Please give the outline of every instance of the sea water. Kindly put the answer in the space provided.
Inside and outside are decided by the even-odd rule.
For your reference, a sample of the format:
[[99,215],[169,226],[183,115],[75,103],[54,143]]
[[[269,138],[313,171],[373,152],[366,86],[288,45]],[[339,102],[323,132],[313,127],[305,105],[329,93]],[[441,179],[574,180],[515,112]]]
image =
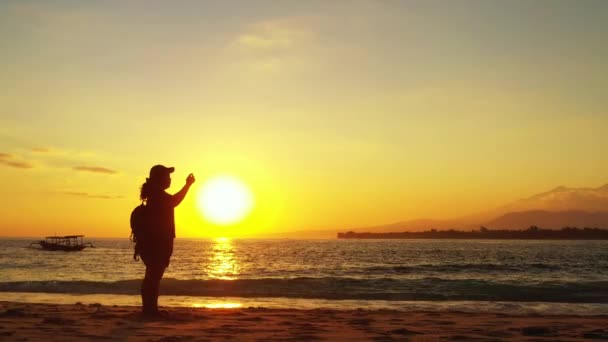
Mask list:
[[[263,306],[267,307],[404,309],[408,310],[449,309],[465,311],[542,312],[589,314],[608,313],[608,241],[452,240],[302,240],[176,239],[173,258],[161,285],[161,305],[213,306]],[[0,239],[0,300],[67,303],[97,301],[112,304],[138,305],[139,288],[144,271],[143,262],[132,260],[133,248],[128,239],[87,239],[96,246],[79,252],[53,252],[27,248],[30,239]]]

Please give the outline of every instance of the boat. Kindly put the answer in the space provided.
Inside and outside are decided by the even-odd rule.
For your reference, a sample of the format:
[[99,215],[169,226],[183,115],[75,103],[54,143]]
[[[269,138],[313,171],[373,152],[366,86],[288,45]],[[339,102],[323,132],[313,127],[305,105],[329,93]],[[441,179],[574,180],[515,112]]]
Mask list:
[[94,245],[90,243],[84,243],[83,240],[84,235],[71,235],[67,236],[53,236],[45,237],[45,240],[36,241],[31,243],[29,247],[32,248],[38,248],[34,245],[39,245],[39,249],[51,251],[80,251],[87,247],[92,247],[93,249]]

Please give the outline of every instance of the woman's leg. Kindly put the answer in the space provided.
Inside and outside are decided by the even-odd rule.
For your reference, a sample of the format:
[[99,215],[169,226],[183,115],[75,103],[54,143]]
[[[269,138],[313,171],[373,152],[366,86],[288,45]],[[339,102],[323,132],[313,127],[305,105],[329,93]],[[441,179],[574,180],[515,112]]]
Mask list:
[[[164,274],[166,267],[168,267],[173,248],[173,239],[165,240],[165,245],[154,250],[155,254],[153,255],[155,258],[150,259],[148,255],[142,255],[142,259],[146,265],[146,273],[141,287],[142,305],[142,312],[154,314],[158,313],[158,301],[160,286],[160,282]],[[145,259],[144,256],[148,256]]]
[[159,266],[154,275],[155,276],[154,281],[154,285],[151,297],[152,307],[155,312],[158,312],[158,300],[160,289],[160,282],[163,276],[164,272],[166,268],[161,266]]
[[164,273],[165,267],[157,265],[146,265],[146,271],[144,279],[142,283],[141,289],[142,303],[142,313],[154,313],[158,312],[158,299],[159,293],[160,281]]

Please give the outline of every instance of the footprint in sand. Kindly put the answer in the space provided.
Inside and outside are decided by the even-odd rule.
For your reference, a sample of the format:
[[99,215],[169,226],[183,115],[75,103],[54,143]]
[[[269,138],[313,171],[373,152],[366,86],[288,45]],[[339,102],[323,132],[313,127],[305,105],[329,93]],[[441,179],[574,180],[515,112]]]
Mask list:
[[66,325],[73,325],[77,322],[76,321],[72,319],[68,319],[60,317],[52,316],[54,317],[47,317],[43,319],[42,324],[47,324]]
[[547,327],[542,327],[532,326],[530,327],[525,327],[521,329],[521,331],[522,335],[527,336],[540,336],[547,335],[555,333],[555,330],[551,328]]
[[601,329],[597,329],[584,333],[582,338],[591,339],[608,340],[608,330]]
[[396,329],[389,331],[389,333],[399,335],[419,335],[423,333],[403,328],[399,328],[401,329]]
[[11,308],[0,314],[1,317],[9,317],[13,318],[18,317],[24,317],[28,316],[28,315],[24,309],[18,308]]
[[2,331],[4,332],[0,332],[0,337],[7,337],[11,336],[15,334],[15,331]]
[[366,326],[370,325],[372,321],[368,319],[352,319],[354,320],[350,320],[349,323],[351,325]]

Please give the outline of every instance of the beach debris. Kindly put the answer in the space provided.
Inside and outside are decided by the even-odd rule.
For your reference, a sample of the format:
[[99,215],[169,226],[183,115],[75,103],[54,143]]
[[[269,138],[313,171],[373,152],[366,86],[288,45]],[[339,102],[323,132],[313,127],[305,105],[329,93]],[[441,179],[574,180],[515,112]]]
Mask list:
[[556,331],[553,331],[555,330],[548,327],[540,327],[532,326],[530,327],[525,327],[521,329],[523,335],[528,336],[536,336],[552,334]]

